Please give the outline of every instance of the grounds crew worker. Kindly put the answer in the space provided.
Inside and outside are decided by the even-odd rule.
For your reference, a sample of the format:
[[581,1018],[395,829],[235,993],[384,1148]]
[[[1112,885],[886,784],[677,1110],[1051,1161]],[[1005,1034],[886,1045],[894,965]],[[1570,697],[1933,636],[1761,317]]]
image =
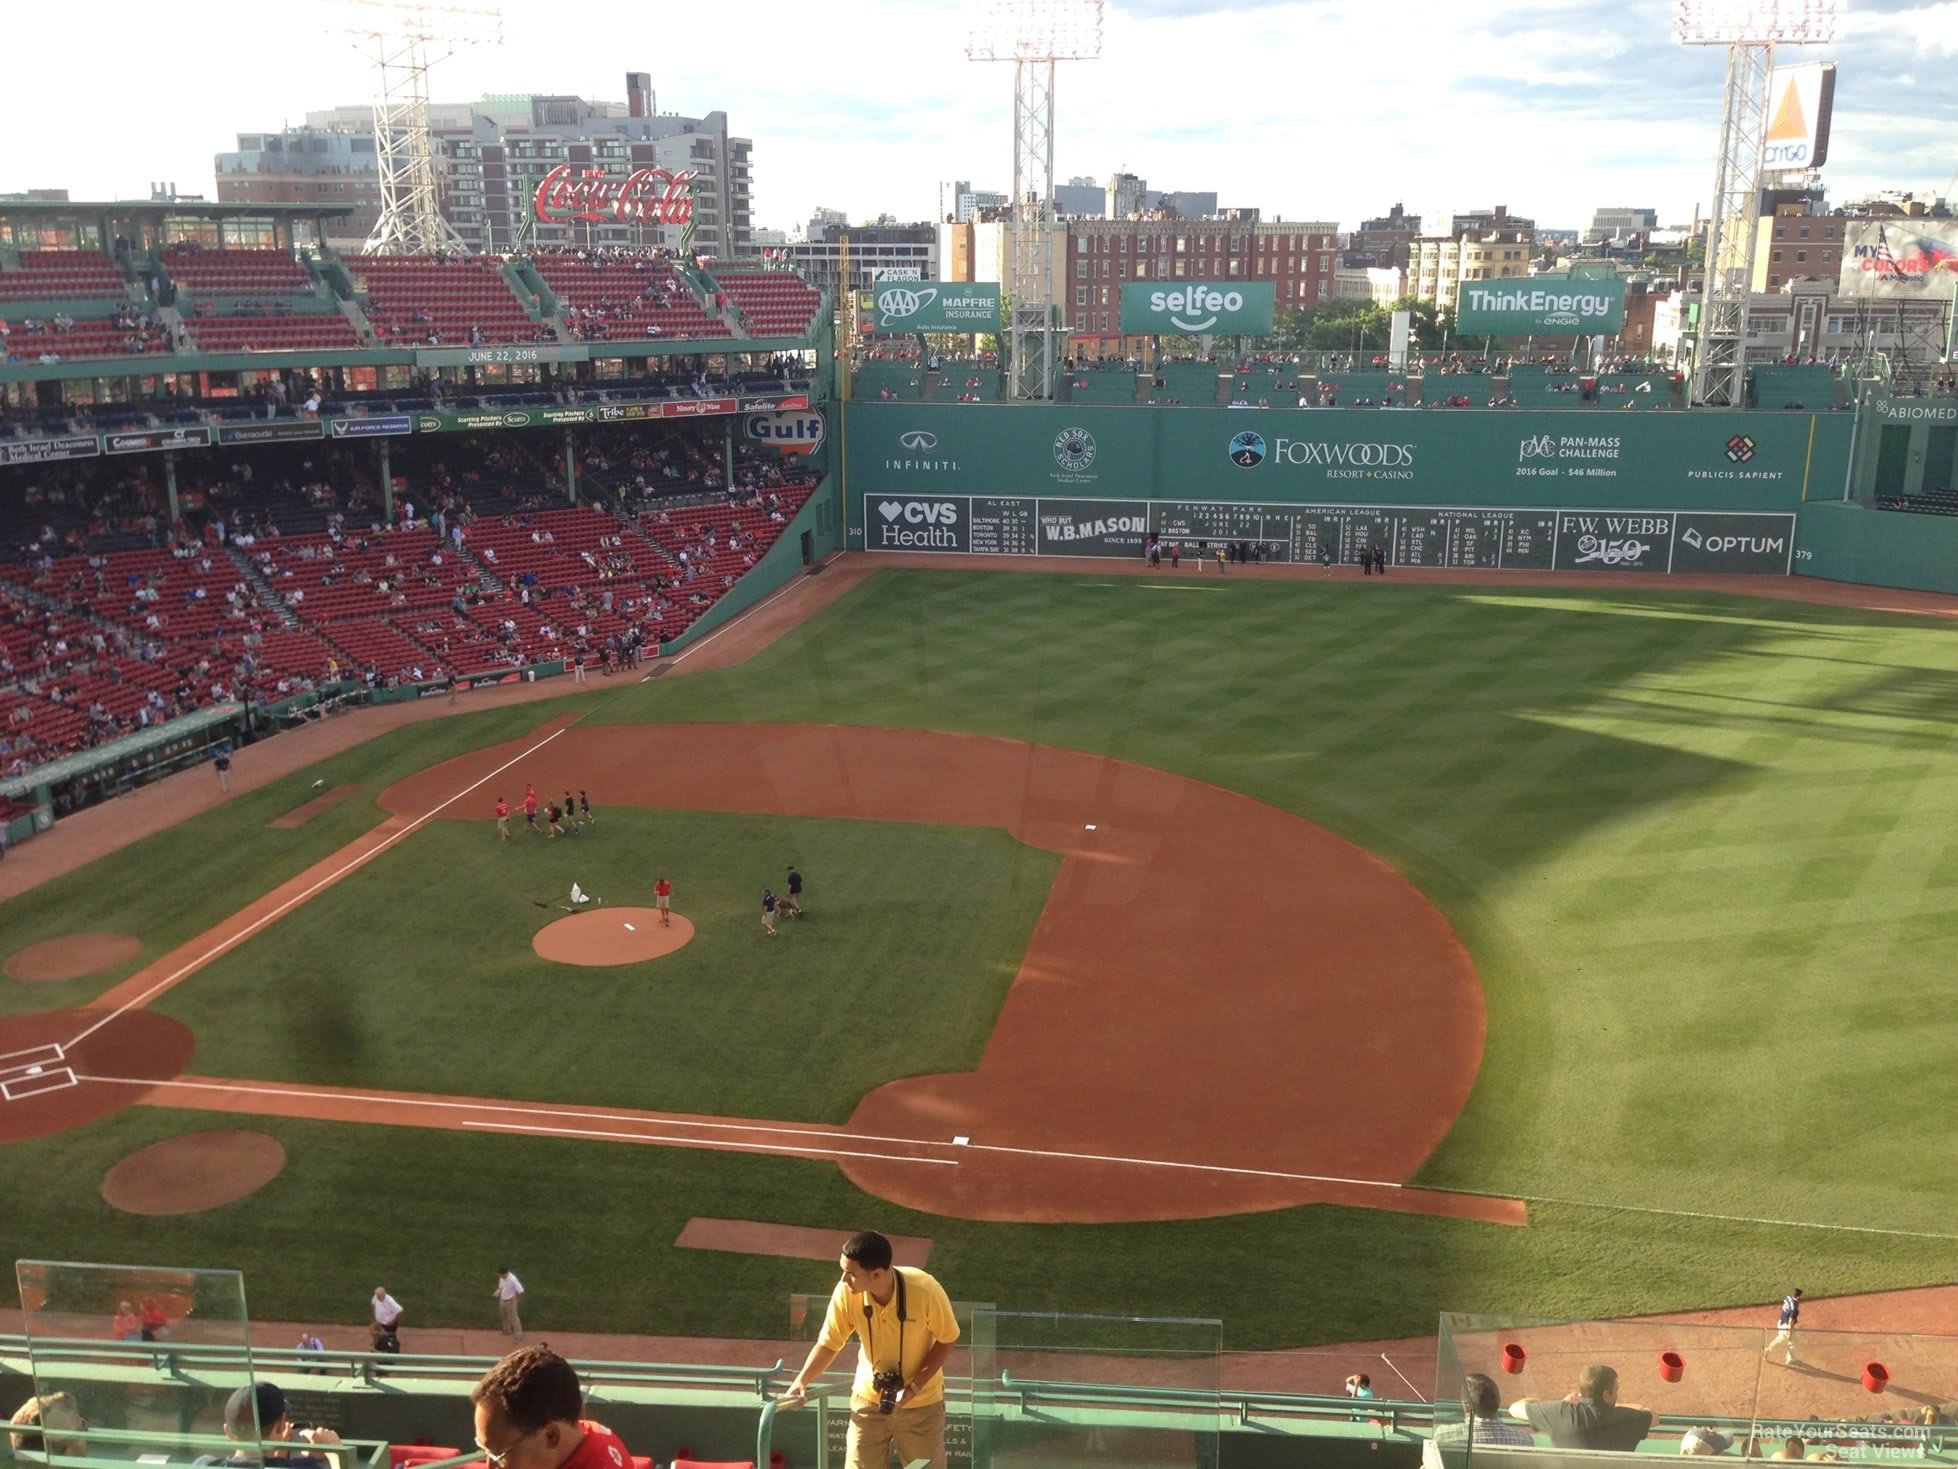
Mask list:
[[841,1279],[832,1294],[819,1340],[779,1403],[784,1409],[802,1406],[809,1382],[822,1373],[854,1334],[862,1340],[852,1393],[847,1469],[887,1469],[893,1446],[902,1465],[927,1460],[934,1469],[946,1469],[943,1367],[959,1334],[948,1295],[938,1281],[920,1268],[894,1267],[892,1245],[882,1234],[865,1230],[847,1240],[840,1258]]

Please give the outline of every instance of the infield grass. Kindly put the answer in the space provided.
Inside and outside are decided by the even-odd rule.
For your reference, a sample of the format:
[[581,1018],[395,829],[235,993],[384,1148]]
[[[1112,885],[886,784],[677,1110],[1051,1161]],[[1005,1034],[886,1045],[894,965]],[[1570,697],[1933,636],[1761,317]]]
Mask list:
[[[1610,1315],[1771,1300],[1795,1280],[1812,1296],[1956,1278],[1958,1068],[1949,987],[1958,959],[1958,641],[1936,621],[1654,588],[1640,593],[1208,578],[1204,593],[1084,576],[955,575],[889,570],[745,666],[567,699],[596,721],[795,720],[966,730],[1100,752],[1216,782],[1336,829],[1406,872],[1454,922],[1479,967],[1489,1004],[1488,1050],[1473,1097],[1421,1181],[1533,1197],[1527,1230],[1324,1207],[1186,1224],[1064,1229],[923,1218],[860,1194],[825,1164],[523,1139],[267,1122],[294,1152],[291,1167],[264,1193],[195,1220],[128,1220],[94,1194],[101,1167],[144,1139],[209,1124],[198,1115],[146,1109],[0,1155],[33,1201],[0,1219],[0,1247],[19,1255],[190,1260],[246,1267],[256,1312],[358,1319],[374,1261],[414,1282],[428,1320],[483,1323],[483,1266],[509,1251],[550,1324],[635,1330],[779,1333],[784,1291],[822,1288],[822,1266],[671,1249],[678,1225],[693,1214],[924,1234],[954,1295],[1023,1308],[1223,1317],[1233,1348],[1430,1332],[1438,1309]],[[9,945],[80,928],[127,928],[156,945],[191,935],[362,829],[374,810],[351,800],[296,833],[266,834],[263,819],[303,800],[311,780],[297,777],[250,822],[236,803],[0,909]],[[280,1037],[276,992],[216,969],[174,992],[170,1003],[201,1007],[199,1064],[220,1052],[245,1075],[252,1045],[306,1060],[307,1030]],[[376,789],[410,769],[535,728],[553,710],[535,707],[415,727],[307,773]],[[375,899],[382,909],[437,904],[479,860],[461,828],[401,844],[413,891]],[[444,1203],[434,1217],[357,1207],[376,1181]],[[255,1039],[205,979],[265,996]],[[399,928],[398,982],[444,954]],[[792,1056],[783,1085],[819,1095],[824,1057]],[[577,1179],[578,1230],[555,1229],[553,1181]],[[46,986],[0,988],[13,1008],[57,1003]],[[558,1084],[541,1065],[521,1095]]]

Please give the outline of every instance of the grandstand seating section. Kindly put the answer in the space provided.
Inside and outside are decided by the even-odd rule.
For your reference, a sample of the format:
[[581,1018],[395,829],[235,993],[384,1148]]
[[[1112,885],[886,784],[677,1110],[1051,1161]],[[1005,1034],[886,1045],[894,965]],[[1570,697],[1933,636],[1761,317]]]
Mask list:
[[761,337],[800,337],[810,330],[822,301],[822,294],[787,271],[716,272],[714,278],[732,303],[740,310],[750,335]]
[[1766,410],[1778,410],[1795,403],[1810,411],[1824,411],[1837,406],[1837,381],[1834,370],[1825,364],[1805,365],[1764,364],[1750,369],[1754,407]]
[[[463,441],[451,441],[441,464],[407,459],[404,487],[427,502],[438,480],[485,510],[467,525],[462,553],[427,528],[360,531],[259,535],[247,546],[201,545],[192,556],[154,548],[67,555],[50,561],[0,565],[0,648],[12,670],[0,669],[0,768],[44,760],[128,731],[152,689],[171,714],[225,697],[280,697],[336,675],[434,679],[568,657],[582,643],[590,653],[636,624],[649,643],[677,636],[725,593],[722,577],[737,578],[766,551],[811,492],[807,481],[775,486],[783,520],[748,506],[733,508],[718,488],[654,502],[642,515],[624,520],[595,508],[516,509],[501,487],[509,477],[531,487],[539,462],[505,434],[472,465]],[[331,454],[331,445],[265,450],[258,485],[215,479],[206,493],[232,526],[273,516],[298,520],[286,456]],[[104,492],[127,507],[146,495],[145,482],[134,479]],[[50,506],[36,505],[9,523],[38,530]],[[343,494],[353,486],[336,459],[314,470],[332,477]],[[520,599],[520,577],[534,574],[531,606]],[[702,570],[687,578],[679,556],[683,549]],[[84,511],[75,524],[104,525],[105,516]],[[729,529],[742,536],[741,551],[726,549]],[[774,458],[753,459],[743,478]],[[703,552],[710,528],[719,547]]]
[[648,326],[657,327],[662,337],[727,337],[731,334],[725,321],[708,315],[687,282],[665,260],[608,258],[595,262],[564,255],[536,256],[535,268],[559,300],[561,310],[567,306],[608,314],[623,307],[626,319],[603,321],[601,339],[624,340],[645,338]]
[[365,291],[367,318],[383,341],[408,345],[425,344],[431,331],[439,334],[441,346],[469,346],[472,329],[479,329],[489,344],[556,339],[550,326],[533,320],[504,275],[499,260],[488,257],[437,259],[413,256],[370,255],[347,260],[358,292]]
[[185,323],[196,346],[206,352],[286,351],[307,350],[355,350],[364,346],[358,333],[347,319],[337,313],[313,313],[284,315],[240,315],[190,319]]
[[[9,321],[10,330],[3,347],[8,356],[30,362],[45,354],[55,354],[67,361],[165,352],[168,343],[162,334],[138,332],[117,325],[108,314],[93,318],[75,317],[73,327],[63,332],[50,328],[46,314],[31,311]],[[39,330],[29,331],[23,321],[29,315],[40,323]],[[131,351],[132,344],[141,349],[136,354]]]
[[284,250],[204,249],[180,246],[164,250],[161,257],[172,281],[199,297],[264,298],[313,294],[316,288],[310,273]]
[[121,301],[127,297],[123,271],[100,253],[87,251],[21,251],[19,268],[0,271],[0,301],[37,301],[60,302],[100,299]]

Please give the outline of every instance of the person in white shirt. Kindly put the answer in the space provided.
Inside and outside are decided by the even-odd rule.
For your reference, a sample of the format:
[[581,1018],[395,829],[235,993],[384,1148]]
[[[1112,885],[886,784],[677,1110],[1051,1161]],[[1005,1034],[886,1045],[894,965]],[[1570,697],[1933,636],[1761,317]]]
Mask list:
[[499,1267],[494,1296],[498,1300],[500,1328],[515,1341],[523,1341],[523,1331],[518,1308],[518,1298],[525,1292],[522,1283],[507,1266]]
[[385,1286],[375,1288],[372,1300],[374,1334],[377,1340],[384,1335],[395,1331],[403,1314],[403,1306],[392,1297]]

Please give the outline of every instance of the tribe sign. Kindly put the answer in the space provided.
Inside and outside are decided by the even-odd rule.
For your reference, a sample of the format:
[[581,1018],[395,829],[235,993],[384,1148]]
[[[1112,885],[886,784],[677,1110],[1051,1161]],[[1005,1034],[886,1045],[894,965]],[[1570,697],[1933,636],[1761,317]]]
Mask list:
[[595,168],[574,169],[571,165],[557,165],[540,180],[532,201],[537,222],[550,224],[580,221],[597,223],[637,221],[644,224],[689,225],[693,218],[693,199],[690,186],[698,176],[698,170],[671,171],[663,168],[639,169],[622,179]]

